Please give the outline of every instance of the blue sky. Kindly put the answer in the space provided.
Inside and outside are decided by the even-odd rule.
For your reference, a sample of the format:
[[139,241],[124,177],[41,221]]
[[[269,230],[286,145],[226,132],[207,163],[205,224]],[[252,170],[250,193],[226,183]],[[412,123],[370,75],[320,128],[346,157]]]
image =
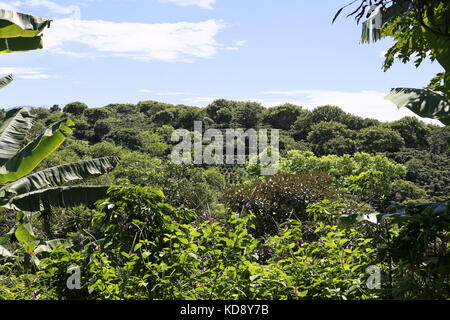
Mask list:
[[408,110],[400,109],[383,99],[392,87],[423,87],[442,68],[437,64],[426,63],[418,70],[411,64],[405,65],[398,63],[385,74],[381,69],[384,53],[392,43],[388,39],[372,45],[359,45],[360,27],[351,19],[340,19],[332,26],[331,21],[336,11],[350,0],[328,0],[314,1],[292,0],[146,0],[19,0],[7,2],[0,0],[0,7],[55,19],[52,26],[44,32],[44,50],[22,53],[0,55],[0,74],[14,73],[17,79],[0,93],[0,100],[5,108],[21,105],[40,106],[63,105],[72,101],[83,101],[91,107],[98,107],[113,103],[136,103],[143,100],[156,100],[171,103],[204,106],[216,98],[259,101],[268,107],[287,102],[295,103],[310,109],[319,105],[330,104],[337,105],[351,113],[383,120],[394,120],[411,114]]

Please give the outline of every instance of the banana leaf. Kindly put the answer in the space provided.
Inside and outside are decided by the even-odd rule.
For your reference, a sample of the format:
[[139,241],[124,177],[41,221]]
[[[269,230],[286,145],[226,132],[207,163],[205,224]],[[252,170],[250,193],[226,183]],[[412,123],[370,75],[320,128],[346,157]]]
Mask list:
[[27,131],[32,127],[32,121],[33,117],[26,108],[18,108],[10,110],[6,113],[5,119],[0,128],[0,165],[3,165],[8,160],[16,154],[19,150],[24,139]]
[[17,12],[9,10],[1,9],[0,12],[0,38],[30,37],[35,37],[45,29],[45,28],[50,26],[51,20],[44,18],[22,13]]
[[405,107],[422,117],[440,120],[445,125],[450,125],[450,101],[444,93],[427,89],[399,88],[394,88],[385,98],[400,107]]
[[6,86],[12,82],[14,78],[13,79],[13,75],[10,74],[10,75],[0,78],[0,89],[4,88]]
[[46,158],[62,144],[66,139],[68,134],[72,133],[70,126],[75,125],[70,119],[66,119],[59,122],[50,127],[41,135],[31,142],[17,153],[17,154],[0,167],[0,183],[5,183],[17,180],[27,175]]
[[12,197],[46,188],[51,188],[58,187],[70,182],[80,181],[87,178],[105,174],[114,169],[117,164],[118,164],[119,158],[114,156],[90,160],[86,160],[54,167],[28,175],[18,180],[3,186],[0,190],[0,205],[6,204]]
[[34,37],[28,38],[23,37],[11,38],[0,39],[0,53],[4,53],[21,52],[39,49],[43,49],[43,44],[41,36]]
[[50,207],[62,207],[66,208],[81,205],[92,205],[97,201],[106,197],[109,186],[66,186],[68,187],[51,188],[28,193],[12,198],[7,205],[4,205],[6,208],[28,212],[35,212],[42,211]]

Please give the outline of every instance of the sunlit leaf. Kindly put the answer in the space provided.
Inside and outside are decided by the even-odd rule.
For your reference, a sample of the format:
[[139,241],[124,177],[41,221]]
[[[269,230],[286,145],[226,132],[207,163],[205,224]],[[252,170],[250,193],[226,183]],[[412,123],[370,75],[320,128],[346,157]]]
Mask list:
[[427,89],[399,88],[394,88],[385,98],[400,107],[405,107],[422,117],[436,119],[446,125],[450,125],[450,101],[444,93]]

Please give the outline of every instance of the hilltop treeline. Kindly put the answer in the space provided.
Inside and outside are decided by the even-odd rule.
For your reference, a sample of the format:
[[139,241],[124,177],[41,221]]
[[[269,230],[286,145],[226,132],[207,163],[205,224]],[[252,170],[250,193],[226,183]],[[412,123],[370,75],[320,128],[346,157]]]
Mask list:
[[[107,156],[120,156],[120,164],[107,174],[93,177],[83,183],[95,185],[111,185],[105,198],[92,205],[53,207],[44,212],[24,216],[8,209],[0,208],[0,232],[3,255],[10,253],[0,264],[0,299],[379,299],[448,299],[450,285],[448,279],[448,205],[450,168],[448,143],[450,128],[426,124],[410,116],[388,124],[351,115],[334,106],[320,106],[311,111],[289,104],[268,109],[255,102],[217,100],[205,108],[146,101],[135,104],[113,104],[100,108],[91,108],[78,101],[62,107],[32,109],[36,121],[27,135],[28,142],[54,122],[68,117],[74,121],[74,131],[63,145],[42,162],[37,169],[45,169],[67,163]],[[192,130],[195,120],[203,122],[203,128],[281,128],[280,145],[280,158],[275,175],[261,176],[261,164],[203,166],[173,163],[169,157],[174,143],[170,139],[175,128]],[[68,272],[77,267],[81,269],[80,290],[67,290]],[[366,286],[368,268],[374,268],[381,274],[381,287],[372,289]],[[22,228],[14,228],[19,218]]]
[[444,201],[450,193],[450,169],[449,150],[447,142],[450,137],[450,129],[425,123],[414,117],[405,117],[397,121],[389,122],[381,122],[375,119],[364,118],[347,113],[336,106],[320,106],[312,110],[291,104],[286,104],[267,109],[257,102],[221,100],[212,101],[206,108],[182,105],[175,105],[154,101],[143,101],[136,104],[112,104],[99,108],[90,108],[82,102],[69,103],[61,109],[57,106],[32,109],[38,119],[29,137],[37,134],[52,122],[68,116],[75,121],[75,130],[72,140],[69,144],[80,142],[95,146],[100,143],[108,142],[115,146],[145,155],[162,159],[168,156],[172,147],[170,140],[172,130],[180,128],[193,130],[194,121],[202,121],[204,129],[213,128],[273,128],[281,130],[280,143],[280,151],[283,156],[290,150],[312,151],[316,156],[337,155],[352,155],[358,152],[363,152],[371,154],[382,153],[391,159],[406,166],[407,172],[404,178],[426,192],[428,199]]

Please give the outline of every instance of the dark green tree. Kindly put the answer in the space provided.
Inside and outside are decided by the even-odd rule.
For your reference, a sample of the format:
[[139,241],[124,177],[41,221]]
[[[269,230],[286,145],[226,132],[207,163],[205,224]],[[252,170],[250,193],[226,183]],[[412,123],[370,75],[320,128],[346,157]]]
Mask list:
[[290,103],[268,109],[266,114],[264,117],[264,122],[274,128],[285,130],[289,130],[295,122],[299,115],[302,113],[303,109],[299,106],[294,105]]
[[99,108],[90,108],[86,110],[85,109],[84,115],[89,123],[93,125],[94,124],[98,121],[104,119],[108,117],[108,113],[106,110]]
[[431,132],[430,128],[426,124],[414,117],[405,117],[401,119],[390,124],[390,128],[400,133],[405,141],[405,145],[407,148],[424,149],[428,149],[428,139]]
[[187,108],[181,111],[178,118],[177,123],[178,123],[177,128],[183,128],[189,130],[194,130],[194,122],[197,121],[201,121],[205,118],[204,111],[203,109],[197,108],[191,107],[193,108]]
[[112,128],[111,124],[109,122],[105,121],[97,121],[95,124],[94,128],[94,132],[95,136],[98,140],[100,140],[109,133],[111,132]]
[[299,140],[306,139],[311,128],[315,124],[322,122],[330,122],[332,121],[341,123],[345,123],[348,116],[348,114],[338,107],[334,106],[320,106],[309,112],[304,112],[299,116],[294,124],[293,128],[293,132],[294,138]]
[[[329,122],[323,121],[316,124],[312,125],[311,130],[308,135],[307,140],[311,144],[313,151],[316,155],[320,156],[328,154],[333,153],[329,148],[333,146],[333,144],[328,142],[333,140],[337,143],[336,138],[352,138],[356,134],[351,130],[350,130],[343,124],[338,122],[332,121]],[[338,150],[339,149],[349,147],[351,148],[352,153],[356,151],[350,147],[348,141],[343,141],[339,140],[339,142],[346,145],[339,146]],[[355,143],[352,144],[355,146]]]
[[63,112],[69,113],[74,115],[77,116],[82,115],[88,108],[89,107],[85,104],[77,101],[78,102],[73,102],[68,104],[63,108]]
[[260,103],[254,102],[240,102],[237,107],[235,112],[233,116],[233,122],[238,126],[242,127],[246,129],[251,128],[257,128],[259,125],[262,119],[264,108]]
[[361,151],[370,153],[385,152],[396,152],[403,148],[405,144],[404,140],[399,133],[393,130],[383,127],[369,127],[362,130],[358,132],[357,137],[360,143]]

